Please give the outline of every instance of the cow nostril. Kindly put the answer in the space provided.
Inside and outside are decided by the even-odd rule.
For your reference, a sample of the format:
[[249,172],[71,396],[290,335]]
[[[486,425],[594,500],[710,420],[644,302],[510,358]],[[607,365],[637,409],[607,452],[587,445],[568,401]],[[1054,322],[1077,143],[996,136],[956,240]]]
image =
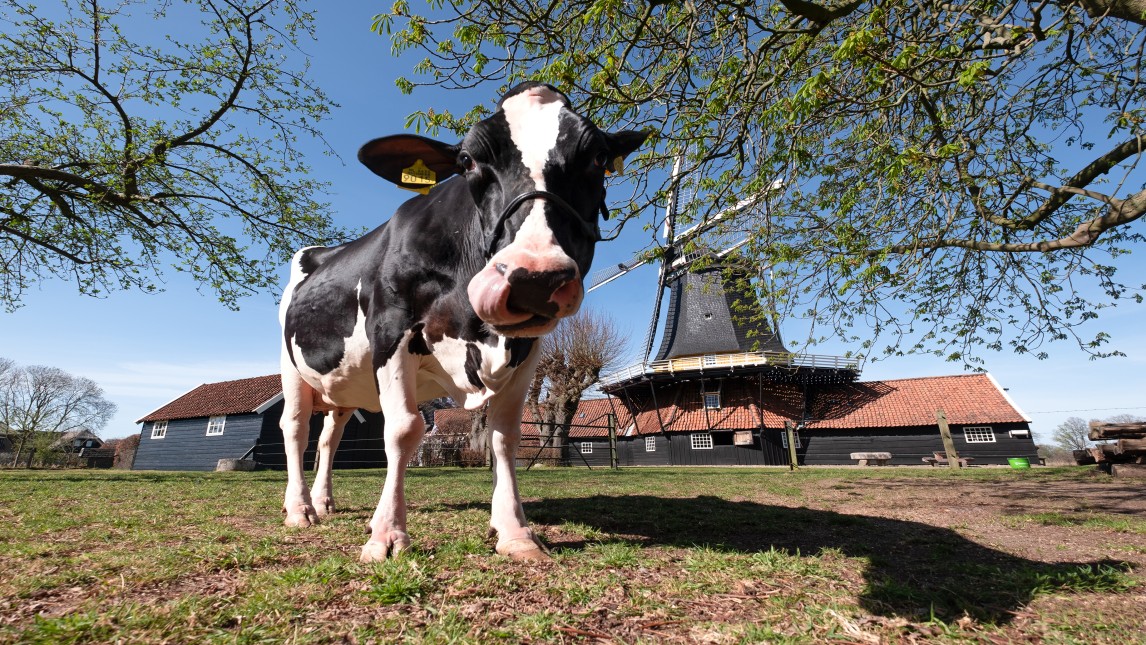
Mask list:
[[577,300],[580,293],[580,284],[575,280],[571,280],[563,284],[551,294],[550,301],[561,307],[567,306]]
[[499,274],[505,276],[507,269],[507,265],[503,263],[496,263],[495,268]]

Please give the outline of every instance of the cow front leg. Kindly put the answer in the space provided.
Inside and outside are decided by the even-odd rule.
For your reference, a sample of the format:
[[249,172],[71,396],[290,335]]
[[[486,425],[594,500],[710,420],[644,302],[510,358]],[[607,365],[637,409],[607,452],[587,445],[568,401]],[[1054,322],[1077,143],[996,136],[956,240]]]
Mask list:
[[494,461],[494,486],[491,509],[491,532],[497,532],[498,539],[495,549],[497,553],[519,560],[536,560],[549,559],[547,550],[528,524],[521,504],[516,475],[516,455],[520,440],[520,428],[525,397],[540,354],[537,347],[541,343],[535,342],[527,359],[515,374],[508,387],[490,400],[486,416],[491,430],[490,438]]
[[369,524],[371,537],[362,548],[360,560],[367,563],[385,560],[409,548],[411,543],[407,530],[406,503],[404,493],[404,476],[408,464],[414,456],[425,432],[425,424],[417,410],[403,407],[393,410],[384,410],[385,426],[385,443],[387,459],[387,473],[380,502]]
[[295,369],[284,360],[283,377],[284,408],[280,423],[283,434],[288,480],[284,498],[283,511],[285,515],[284,524],[289,527],[309,527],[319,522],[319,517],[312,503],[310,492],[305,480],[303,457],[309,436],[309,423],[313,408],[314,391],[301,378]]
[[549,559],[547,550],[528,524],[521,504],[516,477],[516,453],[520,439],[519,426],[513,424],[512,429],[492,425],[491,442],[494,460],[494,486],[491,510],[490,533],[497,533],[498,540],[494,550],[499,554],[518,560],[540,560]]
[[324,518],[334,513],[335,507],[332,492],[332,481],[333,461],[347,423],[352,416],[353,410],[339,409],[327,413],[324,420],[324,426],[318,442],[316,475],[311,497],[314,508],[320,518]]

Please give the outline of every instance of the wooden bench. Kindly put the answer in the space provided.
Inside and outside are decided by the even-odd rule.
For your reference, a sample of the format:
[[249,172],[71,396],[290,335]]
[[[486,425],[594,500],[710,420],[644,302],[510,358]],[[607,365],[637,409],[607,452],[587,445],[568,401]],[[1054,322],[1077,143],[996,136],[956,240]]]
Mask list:
[[[945,466],[949,465],[949,461],[945,453],[941,452],[933,452],[933,457],[923,457],[922,461],[932,466],[940,465]],[[963,457],[959,457],[958,462],[960,468],[969,467],[970,463],[975,458]]]
[[886,466],[893,456],[888,452],[854,452],[850,454],[850,458],[857,461],[858,465],[863,466]]

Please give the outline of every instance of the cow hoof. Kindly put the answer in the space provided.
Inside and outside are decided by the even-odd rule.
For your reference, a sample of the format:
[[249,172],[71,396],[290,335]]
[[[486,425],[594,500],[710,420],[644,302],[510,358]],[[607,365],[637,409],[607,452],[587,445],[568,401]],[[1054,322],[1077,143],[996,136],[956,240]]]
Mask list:
[[395,557],[400,553],[409,549],[412,542],[406,533],[399,531],[392,531],[378,539],[371,538],[362,548],[359,560],[364,563],[382,562],[389,558]]
[[335,505],[333,499],[328,497],[328,498],[317,500],[314,504],[318,518],[326,518],[334,514],[335,510]]
[[312,506],[304,505],[295,508],[292,512],[285,509],[286,517],[284,520],[284,526],[295,528],[307,528],[318,524],[320,520],[318,514]]
[[495,551],[500,555],[506,556],[517,561],[534,561],[551,559],[546,549],[534,535],[527,537],[516,538],[500,541],[496,544]]

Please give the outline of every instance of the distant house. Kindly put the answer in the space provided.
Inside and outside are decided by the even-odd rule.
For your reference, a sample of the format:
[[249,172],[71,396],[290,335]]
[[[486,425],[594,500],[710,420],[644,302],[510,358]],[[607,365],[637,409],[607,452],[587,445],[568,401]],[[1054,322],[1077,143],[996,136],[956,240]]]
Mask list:
[[[686,381],[657,389],[659,401],[613,397],[582,400],[570,430],[565,459],[571,465],[605,465],[609,463],[608,415],[615,415],[618,458],[619,465],[787,465],[790,459],[784,423],[794,424],[798,464],[815,465],[853,465],[852,452],[891,452],[893,465],[921,465],[935,452],[944,451],[936,413],[943,409],[959,456],[972,458],[972,465],[1006,464],[1009,457],[1038,458],[1028,418],[989,374],[963,375],[818,385],[805,394],[798,385],[772,384],[765,390],[748,392],[754,382],[743,379],[715,379]],[[527,416],[522,426],[523,444],[537,440],[538,432]]]
[[[286,461],[282,434],[279,425],[283,404],[280,376],[270,375],[201,385],[138,420],[143,425],[133,467],[137,470],[214,470],[220,458],[252,458],[260,468],[284,469]],[[385,467],[382,414],[358,411],[347,425],[334,463],[337,468]],[[312,417],[309,443],[304,456],[305,468],[313,468],[317,442],[322,426],[322,414]]]

